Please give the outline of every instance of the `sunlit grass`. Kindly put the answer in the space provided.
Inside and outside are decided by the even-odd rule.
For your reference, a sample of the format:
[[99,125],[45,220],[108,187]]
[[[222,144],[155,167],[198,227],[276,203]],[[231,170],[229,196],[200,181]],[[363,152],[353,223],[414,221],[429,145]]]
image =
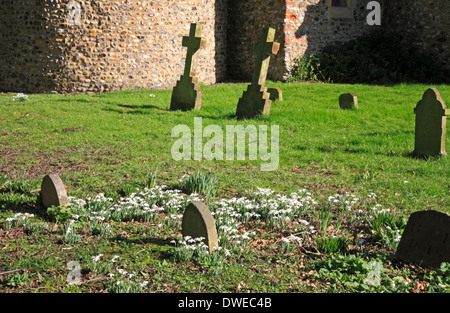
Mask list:
[[[40,288],[46,292],[107,290],[111,292],[176,291],[254,291],[259,292],[334,291],[411,291],[416,277],[396,269],[385,257],[394,251],[409,213],[417,210],[432,209],[449,212],[449,158],[414,159],[409,156],[414,147],[414,108],[428,86],[420,85],[383,86],[282,83],[267,82],[282,89],[284,101],[272,104],[270,115],[254,120],[237,121],[234,117],[237,102],[247,84],[221,84],[203,87],[202,110],[186,112],[169,112],[171,90],[135,90],[92,95],[28,95],[24,101],[13,100],[16,94],[0,94],[0,234],[6,238],[2,243],[2,264],[9,264],[6,269],[30,269],[25,272],[0,280],[0,286],[7,288]],[[173,126],[183,124],[193,130],[195,117],[202,117],[203,127],[216,124],[225,131],[226,125],[276,125],[280,126],[279,165],[277,171],[260,171],[261,160],[174,160],[171,154]],[[212,256],[199,246],[191,250],[185,238],[180,238],[181,217],[185,207],[191,199],[206,199],[215,219],[219,237],[220,254]],[[71,198],[71,207],[45,210],[38,205],[40,183],[44,175],[55,171],[59,173]],[[83,265],[85,282],[95,275],[99,283],[83,286],[67,286],[65,282],[66,264],[75,259]],[[371,264],[380,264],[391,272],[384,273],[380,286],[368,285],[362,289],[355,285],[366,280]],[[338,97],[343,92],[353,92],[358,95],[359,109],[352,111],[339,110]],[[445,100],[449,101],[450,86],[436,86]],[[446,290],[447,286],[434,284],[430,289]],[[376,255],[376,261],[369,261],[368,255]],[[439,273],[433,273],[432,279],[440,279]],[[401,283],[391,284],[402,275]],[[111,261],[116,255],[121,264]],[[101,254],[105,257],[91,259]]]

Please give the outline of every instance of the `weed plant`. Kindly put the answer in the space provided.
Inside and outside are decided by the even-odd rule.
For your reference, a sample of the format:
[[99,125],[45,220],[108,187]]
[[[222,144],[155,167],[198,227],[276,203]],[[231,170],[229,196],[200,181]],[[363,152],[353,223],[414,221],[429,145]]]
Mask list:
[[179,187],[184,193],[191,194],[196,193],[205,195],[208,199],[214,196],[217,192],[217,182],[218,180],[216,176],[211,174],[206,174],[200,171],[194,174],[183,176],[180,180]]

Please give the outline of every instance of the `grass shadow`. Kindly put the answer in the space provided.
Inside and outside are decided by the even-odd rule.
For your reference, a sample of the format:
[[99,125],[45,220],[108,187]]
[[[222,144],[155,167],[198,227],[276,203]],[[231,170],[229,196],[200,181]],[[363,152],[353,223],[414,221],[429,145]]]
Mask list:
[[40,197],[35,201],[28,201],[20,202],[16,199],[0,199],[0,211],[11,211],[17,213],[28,213],[47,220],[48,217],[45,209],[40,202]]
[[176,238],[161,239],[161,238],[146,237],[141,239],[140,238],[132,239],[126,238],[120,234],[116,236],[109,239],[112,241],[121,242],[123,242],[129,244],[154,244],[160,246],[166,246],[168,245],[173,246],[173,244],[169,242],[176,240]]
[[224,120],[224,119],[228,120],[233,119],[237,119],[236,114],[234,113],[228,113],[230,114],[220,115],[222,116],[212,115],[204,115],[198,116],[205,119],[216,120]]
[[118,104],[119,107],[133,109],[137,110],[142,109],[156,109],[165,111],[169,111],[169,109],[165,109],[155,105],[130,105]]
[[[117,113],[122,114],[152,114],[151,110],[155,109],[158,110],[162,111],[169,112],[169,109],[165,109],[154,105],[147,105],[139,106],[129,105],[125,105],[119,104],[118,107],[126,109],[130,109],[130,111],[126,110],[122,110],[115,108],[104,108],[101,110],[105,111]],[[149,111],[144,111],[144,110],[148,110]]]
[[419,160],[430,161],[428,160],[436,161],[446,156],[446,154],[432,155],[424,155],[418,154],[414,151],[410,152],[408,152],[403,154],[406,158]]

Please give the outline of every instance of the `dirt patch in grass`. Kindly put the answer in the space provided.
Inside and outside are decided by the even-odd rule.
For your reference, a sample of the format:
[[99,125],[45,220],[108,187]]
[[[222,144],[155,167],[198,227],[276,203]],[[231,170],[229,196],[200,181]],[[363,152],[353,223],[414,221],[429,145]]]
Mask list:
[[[52,152],[35,151],[31,152],[25,148],[11,149],[4,145],[0,145],[0,155],[2,155],[2,161],[0,165],[0,173],[6,176],[15,177],[26,177],[30,179],[40,178],[49,173],[60,173],[69,171],[76,172],[84,172],[89,170],[88,162],[93,159],[103,159],[108,157],[99,154],[98,150],[94,150],[86,147],[69,147]],[[84,160],[74,161],[71,158],[72,155],[80,155],[80,150]],[[26,166],[22,166],[28,160],[33,164]]]

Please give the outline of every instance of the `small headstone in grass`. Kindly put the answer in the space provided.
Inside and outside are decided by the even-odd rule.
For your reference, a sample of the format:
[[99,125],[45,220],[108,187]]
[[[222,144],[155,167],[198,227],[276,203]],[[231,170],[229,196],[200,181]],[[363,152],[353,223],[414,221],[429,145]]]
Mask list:
[[65,187],[63,183],[58,174],[49,174],[44,177],[41,186],[41,198],[43,206],[46,208],[53,206],[68,206],[68,199]]
[[429,88],[424,94],[422,100],[418,102],[416,108],[414,109],[415,115],[415,148],[413,154],[418,157],[438,156],[446,154],[445,150],[446,130],[446,116],[450,115],[450,111],[442,99],[438,90],[434,88]]
[[218,245],[218,238],[216,226],[215,221],[212,215],[207,206],[203,202],[199,201],[195,201],[188,205],[183,215],[182,222],[182,236],[190,236],[193,238],[197,238],[201,237],[205,238],[204,242],[208,247],[210,252],[213,252]]
[[432,210],[415,212],[411,214],[400,241],[395,256],[399,259],[408,262],[415,263],[425,267],[439,267],[442,262],[450,262],[450,215],[442,212]]
[[201,105],[201,99],[202,95],[196,74],[196,70],[195,69],[197,60],[198,50],[206,46],[206,39],[201,37],[202,30],[202,26],[198,24],[191,24],[189,36],[184,36],[182,40],[182,45],[187,48],[184,73],[177,82],[173,90],[171,101],[170,110],[185,110],[200,109]]
[[253,118],[263,114],[269,114],[271,103],[270,95],[265,84],[271,56],[278,54],[280,43],[274,42],[275,36],[275,29],[271,28],[266,28],[263,32],[260,40],[253,48],[253,53],[256,57],[254,72],[251,83],[243,94],[243,95],[239,100],[237,107],[236,115],[238,119],[245,118]]
[[339,105],[341,109],[350,109],[350,110],[354,109],[358,109],[358,101],[357,96],[353,93],[346,93],[339,96]]
[[277,87],[270,87],[272,88],[268,88],[267,90],[270,96],[269,98],[271,101],[277,103],[274,101],[283,101],[282,91],[281,88]]

